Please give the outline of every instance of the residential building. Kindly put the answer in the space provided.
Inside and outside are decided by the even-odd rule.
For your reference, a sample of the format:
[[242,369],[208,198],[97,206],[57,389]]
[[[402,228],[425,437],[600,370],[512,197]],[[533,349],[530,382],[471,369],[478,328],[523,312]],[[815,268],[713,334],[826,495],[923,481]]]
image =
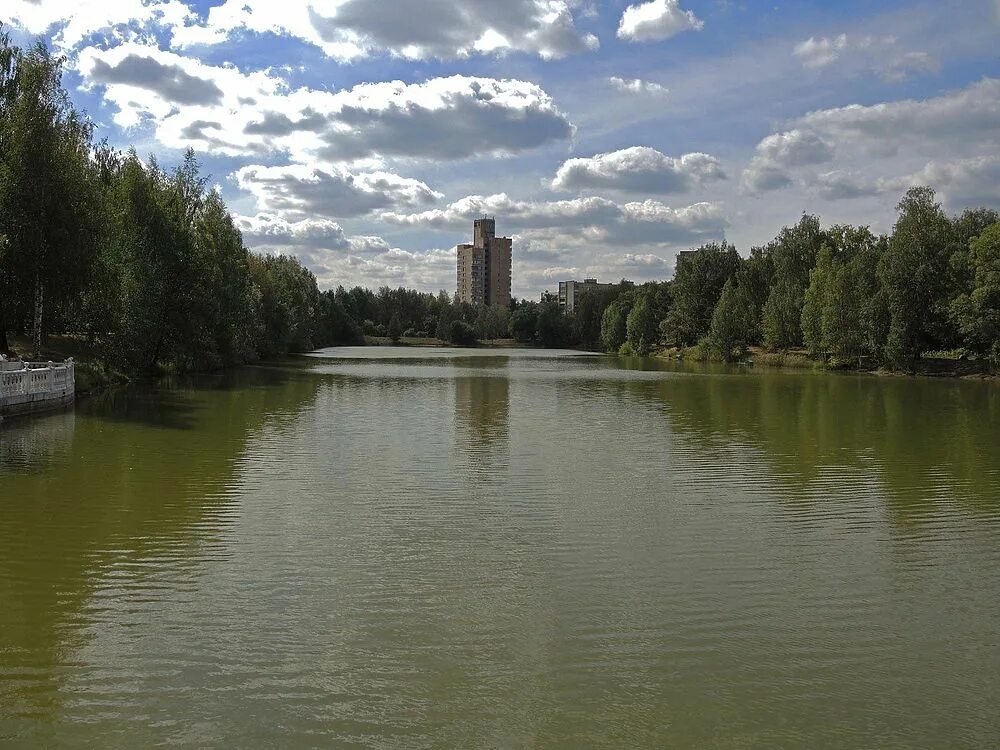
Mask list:
[[566,313],[572,313],[576,307],[583,295],[589,292],[612,288],[616,284],[610,283],[600,283],[595,279],[589,278],[581,282],[572,280],[559,282],[559,291],[558,295],[559,303]]
[[494,217],[483,217],[474,221],[473,244],[461,244],[457,246],[457,293],[459,301],[475,305],[499,305],[508,308],[511,297],[512,238],[496,237]]

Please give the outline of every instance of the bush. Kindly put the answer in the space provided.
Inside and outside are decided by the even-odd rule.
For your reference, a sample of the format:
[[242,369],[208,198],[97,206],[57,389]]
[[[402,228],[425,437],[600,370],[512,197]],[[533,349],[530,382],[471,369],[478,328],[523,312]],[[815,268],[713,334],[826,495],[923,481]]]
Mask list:
[[606,351],[614,352],[618,351],[626,340],[627,334],[627,319],[628,313],[625,300],[618,300],[607,307],[602,315],[601,334],[601,341]]
[[475,331],[471,325],[460,320],[456,320],[451,323],[449,331],[449,341],[454,344],[459,345],[473,345],[477,342]]
[[658,325],[656,314],[647,296],[641,296],[627,317],[627,341],[632,351],[641,356],[646,356],[658,345],[660,337],[660,329]]

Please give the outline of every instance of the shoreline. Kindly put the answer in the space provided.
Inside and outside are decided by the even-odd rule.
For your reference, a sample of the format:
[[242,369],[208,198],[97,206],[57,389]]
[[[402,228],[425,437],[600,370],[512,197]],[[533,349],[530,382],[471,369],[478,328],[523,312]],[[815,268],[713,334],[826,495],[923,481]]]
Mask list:
[[731,362],[726,362],[719,358],[703,355],[698,345],[692,347],[682,348],[673,347],[657,351],[649,356],[657,359],[705,363],[724,364],[746,367],[762,367],[772,369],[811,371],[830,374],[861,374],[882,377],[921,377],[939,379],[1000,381],[1000,373],[991,370],[987,362],[952,358],[926,358],[916,361],[912,370],[893,370],[882,368],[873,368],[842,366],[832,366],[827,362],[810,357],[805,350],[793,350],[785,352],[772,352],[753,346],[744,357]]

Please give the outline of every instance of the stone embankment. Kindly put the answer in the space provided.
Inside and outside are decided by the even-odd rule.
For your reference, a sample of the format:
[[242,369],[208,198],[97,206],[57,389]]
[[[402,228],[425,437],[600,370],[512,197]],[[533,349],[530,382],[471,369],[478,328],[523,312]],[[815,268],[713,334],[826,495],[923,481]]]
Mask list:
[[69,359],[62,363],[53,363],[25,362],[18,360],[8,360],[0,356],[0,418],[17,414],[24,414],[56,409],[73,402],[75,395],[75,366],[73,360]]

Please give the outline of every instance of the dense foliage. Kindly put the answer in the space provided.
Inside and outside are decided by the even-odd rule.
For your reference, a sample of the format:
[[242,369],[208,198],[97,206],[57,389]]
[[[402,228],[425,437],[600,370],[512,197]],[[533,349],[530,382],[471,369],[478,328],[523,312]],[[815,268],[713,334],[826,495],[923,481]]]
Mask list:
[[319,290],[312,274],[292,257],[261,257],[248,251],[219,193],[209,188],[192,151],[173,170],[95,142],[91,123],[73,108],[61,83],[63,62],[40,45],[20,50],[0,33],[0,351],[8,351],[7,331],[32,332],[36,352],[46,331],[83,335],[106,362],[126,372],[220,367],[330,344],[364,342],[364,336],[435,339],[462,345],[509,337],[521,343],[550,347],[577,346],[643,356],[658,348],[699,346],[701,352],[733,361],[755,346],[778,351],[803,347],[814,357],[839,366],[906,368],[930,351],[1000,363],[1000,214],[987,208],[948,217],[928,187],[912,188],[901,200],[892,234],[877,237],[867,227],[823,226],[809,214],[742,258],[731,243],[713,243],[679,254],[673,281],[635,285],[627,281],[582,295],[569,315],[549,296],[538,302],[514,300],[508,309],[461,304],[446,293],[430,294],[403,288]]
[[[1000,213],[981,207],[951,218],[943,211],[931,188],[919,187],[908,191],[898,206],[898,219],[890,235],[876,235],[867,227],[841,225],[823,228],[818,218],[806,214],[795,225],[783,228],[769,244],[753,248],[745,259],[728,243],[711,243],[679,255],[673,281],[635,286],[625,282],[578,300],[571,342],[612,352],[641,355],[665,346],[682,349],[698,344],[702,355],[735,361],[745,356],[751,346],[776,351],[804,348],[813,358],[841,367],[908,369],[928,353],[983,361],[1000,368]],[[511,329],[517,340],[541,340],[521,333],[533,327],[515,312]]]
[[262,257],[249,253],[221,197],[207,186],[191,151],[176,170],[163,170],[153,158],[143,162],[134,152],[122,154],[94,141],[91,123],[72,108],[61,82],[63,62],[40,45],[20,50],[0,34],[0,238],[0,351],[9,351],[7,331],[32,331],[36,352],[45,331],[84,335],[104,361],[127,372],[220,367],[335,342],[360,342],[360,331],[333,293],[321,293],[312,274],[293,258]]

